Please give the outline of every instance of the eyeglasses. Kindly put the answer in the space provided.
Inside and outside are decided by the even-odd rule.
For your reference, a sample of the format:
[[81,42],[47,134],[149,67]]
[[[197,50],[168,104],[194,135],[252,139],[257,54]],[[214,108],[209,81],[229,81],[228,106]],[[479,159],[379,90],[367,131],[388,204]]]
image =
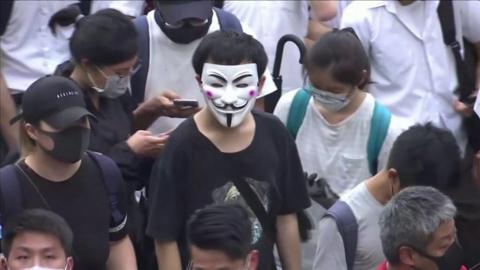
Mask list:
[[[245,266],[241,269],[244,270],[248,270],[250,269],[251,255],[250,253],[246,258],[245,261]],[[191,261],[189,261],[189,265],[188,263],[186,270],[195,270],[194,265],[193,267],[193,262]]]
[[200,27],[208,24],[209,23],[209,19],[202,20],[198,19],[183,19],[185,20],[181,20],[175,23],[171,23],[165,22],[165,26],[171,29],[178,29],[183,27],[187,25],[189,25],[193,27]]
[[[114,74],[120,78],[128,77],[134,75],[140,69],[142,65],[141,64],[141,60],[137,61],[133,67],[129,70],[127,74],[119,74],[111,70]],[[101,68],[97,66],[97,68],[102,75],[103,76],[106,78],[107,78],[110,76],[106,74],[105,73]]]

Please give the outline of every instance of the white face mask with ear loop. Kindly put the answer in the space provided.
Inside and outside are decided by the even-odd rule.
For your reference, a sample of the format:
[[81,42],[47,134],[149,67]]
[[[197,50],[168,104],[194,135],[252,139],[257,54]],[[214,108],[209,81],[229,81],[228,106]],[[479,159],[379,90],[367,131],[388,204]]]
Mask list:
[[343,109],[349,104],[351,100],[350,93],[335,94],[330,92],[319,89],[315,87],[309,82],[306,89],[311,94],[315,101],[319,103],[323,107],[329,111],[333,112],[337,112]]
[[125,76],[119,76],[118,74],[112,75],[106,75],[101,69],[97,67],[99,71],[106,80],[105,86],[103,89],[98,87],[94,81],[91,75],[87,71],[87,76],[92,84],[92,88],[97,91],[100,96],[113,99],[120,97],[124,94],[131,88],[130,83],[131,75],[138,71],[139,65],[133,69]]

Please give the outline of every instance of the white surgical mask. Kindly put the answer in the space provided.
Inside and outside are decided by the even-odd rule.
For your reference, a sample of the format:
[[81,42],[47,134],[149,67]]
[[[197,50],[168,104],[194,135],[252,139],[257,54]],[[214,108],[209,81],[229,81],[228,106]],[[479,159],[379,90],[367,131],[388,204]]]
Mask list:
[[121,96],[127,92],[130,88],[130,83],[131,75],[135,73],[141,67],[138,65],[131,70],[128,75],[122,76],[117,74],[108,76],[99,68],[98,69],[99,71],[106,80],[105,86],[103,89],[96,86],[95,82],[89,73],[87,71],[87,76],[93,85],[92,88],[98,92],[100,96],[113,99]]
[[253,108],[258,94],[258,86],[259,82],[256,64],[228,65],[221,65],[205,63],[203,67],[202,76],[202,92],[206,101],[207,106],[219,123],[226,127],[232,128],[238,126],[245,118]]
[[337,112],[341,110],[347,106],[351,102],[349,95],[351,94],[349,93],[336,94],[316,88],[309,82],[307,89],[311,94],[315,101],[319,103],[323,107],[329,111],[333,112]]

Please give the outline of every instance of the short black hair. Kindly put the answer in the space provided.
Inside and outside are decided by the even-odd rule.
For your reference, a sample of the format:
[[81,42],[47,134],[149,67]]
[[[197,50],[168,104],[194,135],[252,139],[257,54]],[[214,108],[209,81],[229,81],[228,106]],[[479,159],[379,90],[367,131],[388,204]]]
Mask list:
[[369,80],[364,81],[364,71],[370,76],[370,64],[369,59],[359,39],[351,28],[347,28],[342,30],[334,30],[325,34],[314,44],[312,48],[308,50],[304,63],[304,67],[307,73],[317,69],[324,70],[330,73],[335,80],[342,83],[363,88]]
[[193,245],[201,249],[208,250],[212,250],[224,252],[230,259],[244,259],[252,249],[252,224],[250,220],[246,209],[239,205],[233,204],[218,204],[205,207],[195,212],[190,219],[187,226],[187,239],[190,247]]
[[11,250],[12,244],[16,237],[22,233],[31,232],[36,232],[51,235],[57,238],[60,242],[67,257],[73,255],[73,233],[65,220],[58,215],[50,211],[42,209],[29,209],[23,211],[8,222],[4,228],[2,234],[2,250],[7,259]]
[[201,75],[203,70],[203,66],[206,62],[211,61],[216,64],[227,65],[238,65],[245,61],[257,64],[258,78],[261,78],[266,68],[268,58],[262,44],[250,35],[243,33],[239,33],[231,31],[217,31],[205,36],[195,51],[192,58],[192,63],[196,74]]
[[423,125],[416,125],[411,127],[398,136],[391,149],[388,164],[388,169],[392,168],[397,171],[401,188],[416,185],[422,185],[434,187],[442,191],[458,186],[460,178],[461,157],[460,150],[455,138],[451,132],[434,126],[430,123]]
[[75,30],[70,39],[69,44],[71,54],[76,63],[80,63],[81,59],[86,58],[92,63],[98,66],[105,66],[117,64],[124,62],[134,57],[138,52],[138,33],[133,23],[129,17],[114,9],[103,9],[91,15],[84,17],[77,21],[82,12],[76,6],[69,6],[54,14],[50,20],[49,25],[53,32],[55,24],[62,25],[66,25],[75,23]]

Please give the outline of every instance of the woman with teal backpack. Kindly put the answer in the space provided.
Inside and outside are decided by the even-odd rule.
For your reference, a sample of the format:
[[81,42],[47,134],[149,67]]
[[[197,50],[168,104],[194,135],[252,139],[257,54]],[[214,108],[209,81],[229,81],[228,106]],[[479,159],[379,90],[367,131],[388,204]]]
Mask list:
[[[368,58],[360,42],[351,30],[335,30],[321,37],[308,52],[304,64],[306,75],[304,87],[287,93],[281,97],[274,113],[286,126],[295,139],[304,171],[309,175],[309,191],[311,198],[316,202],[307,210],[316,224],[325,213],[325,208],[329,208],[341,196],[347,193],[360,183],[374,175],[386,165],[390,149],[400,131],[388,110],[376,101],[372,95],[363,90],[369,81],[370,67]],[[310,241],[302,245],[302,257],[303,269],[311,269],[316,246],[317,231],[314,230]]]

